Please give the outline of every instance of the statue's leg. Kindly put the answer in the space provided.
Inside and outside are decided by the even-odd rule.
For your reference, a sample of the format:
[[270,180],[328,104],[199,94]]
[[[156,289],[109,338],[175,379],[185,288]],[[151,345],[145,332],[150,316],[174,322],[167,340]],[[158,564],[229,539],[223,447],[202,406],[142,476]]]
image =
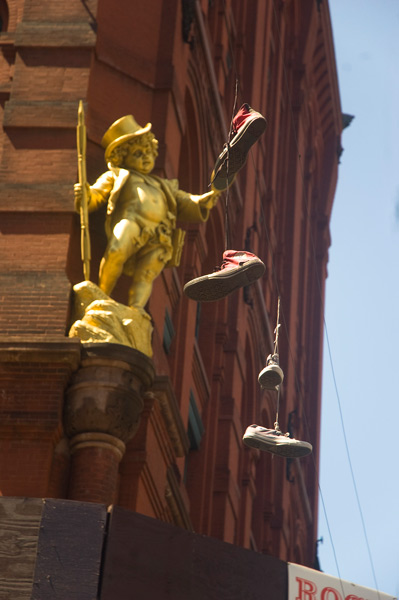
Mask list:
[[133,306],[139,308],[144,308],[151,294],[154,279],[161,273],[165,265],[165,261],[160,258],[165,255],[164,249],[157,247],[148,252],[143,256],[137,259],[136,268],[133,277],[132,285],[129,290],[129,306]]
[[133,221],[122,219],[114,228],[103,257],[100,264],[99,277],[99,286],[107,295],[111,294],[117,281],[122,273],[124,264],[137,250],[137,245],[136,241],[140,235],[140,227]]

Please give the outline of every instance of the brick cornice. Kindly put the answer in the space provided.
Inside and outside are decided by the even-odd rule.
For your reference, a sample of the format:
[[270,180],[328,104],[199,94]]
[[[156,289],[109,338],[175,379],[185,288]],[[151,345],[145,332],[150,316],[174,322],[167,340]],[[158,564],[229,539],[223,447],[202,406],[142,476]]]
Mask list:
[[41,183],[11,183],[0,183],[0,212],[14,212],[23,213],[38,212],[42,213],[51,212],[63,212],[74,213],[73,200],[73,182]]
[[12,127],[32,127],[33,123],[35,128],[55,128],[68,129],[76,127],[78,101],[42,101],[20,100],[11,100],[6,103],[4,112],[3,123],[3,128]]
[[71,372],[77,369],[80,360],[81,348],[80,340],[69,338],[62,338],[59,336],[51,336],[47,335],[39,336],[30,336],[22,335],[20,336],[3,336],[0,342],[0,363],[61,363],[65,365],[69,365]]
[[96,40],[96,34],[93,27],[87,21],[77,22],[60,22],[24,21],[17,26],[15,37],[15,47],[94,47]]

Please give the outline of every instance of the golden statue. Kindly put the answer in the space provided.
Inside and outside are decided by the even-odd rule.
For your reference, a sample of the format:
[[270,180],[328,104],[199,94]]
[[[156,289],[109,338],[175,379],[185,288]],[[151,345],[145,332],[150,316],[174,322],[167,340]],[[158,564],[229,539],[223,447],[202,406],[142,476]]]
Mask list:
[[[109,169],[88,190],[88,208],[90,212],[107,202],[106,230],[108,242],[99,270],[99,286],[107,295],[111,294],[118,279],[123,271],[132,276],[132,282],[129,292],[129,306],[144,308],[150,296],[154,279],[159,275],[165,266],[178,264],[183,237],[176,228],[176,220],[199,222],[206,221],[219,195],[213,190],[202,195],[193,195],[178,189],[178,181],[164,179],[151,174],[157,154],[158,142],[152,132],[150,122],[144,127],[139,126],[131,114],[121,118],[111,125],[102,140]],[[82,185],[75,184],[75,207],[79,211],[82,194]]]
[[[191,222],[205,222],[208,218],[210,210],[215,204],[220,193],[214,189],[202,195],[195,195],[179,190],[177,179],[169,180],[151,174],[158,154],[158,142],[152,132],[150,122],[141,128],[132,115],[127,115],[114,122],[109,128],[102,139],[108,170],[91,186],[80,183],[75,185],[75,210],[81,211],[82,195],[86,196],[89,213],[107,202],[107,215],[105,225],[108,242],[99,270],[99,287],[102,292],[102,301],[111,294],[118,279],[123,272],[133,277],[129,291],[128,306],[146,316],[144,308],[151,294],[154,279],[168,266],[178,266],[184,240],[184,232],[176,227],[176,220]],[[94,298],[96,286],[91,283],[89,296]],[[80,305],[90,309],[86,298]],[[76,328],[71,330],[70,335],[80,335]],[[85,339],[93,342],[93,336]]]

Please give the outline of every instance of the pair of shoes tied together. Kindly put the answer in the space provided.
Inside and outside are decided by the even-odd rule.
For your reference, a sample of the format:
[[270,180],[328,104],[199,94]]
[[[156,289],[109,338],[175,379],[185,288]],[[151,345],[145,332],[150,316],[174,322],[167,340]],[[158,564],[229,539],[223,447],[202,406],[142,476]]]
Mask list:
[[[308,442],[291,438],[288,433],[283,434],[279,428],[277,415],[274,429],[270,429],[254,424],[249,426],[244,433],[243,440],[244,444],[251,448],[269,452],[276,455],[287,458],[300,458],[306,456],[312,452],[312,445]],[[279,395],[280,387],[284,378],[284,374],[279,364],[279,356],[276,351],[277,345],[277,336],[276,338],[275,352],[267,357],[266,364],[263,370],[259,373],[258,380],[260,385],[263,389],[276,391]],[[278,330],[279,324],[277,324],[276,333]]]

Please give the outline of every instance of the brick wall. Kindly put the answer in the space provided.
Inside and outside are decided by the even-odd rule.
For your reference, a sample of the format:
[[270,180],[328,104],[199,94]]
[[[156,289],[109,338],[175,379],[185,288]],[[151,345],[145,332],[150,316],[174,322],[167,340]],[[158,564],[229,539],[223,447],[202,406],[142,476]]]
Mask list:
[[[0,112],[3,126],[0,133],[0,333],[5,344],[1,362],[0,412],[2,493],[66,495],[71,460],[62,427],[63,395],[72,371],[77,368],[77,346],[72,353],[65,336],[68,327],[71,285],[82,277],[79,250],[79,224],[73,212],[73,186],[77,172],[75,131],[78,101],[85,99],[88,140],[87,163],[90,183],[105,169],[100,139],[113,120],[131,112],[141,125],[151,121],[161,147],[156,172],[206,190],[214,161],[225,140],[233,106],[235,68],[240,78],[238,102],[248,101],[267,116],[270,126],[230,190],[229,209],[232,243],[239,249],[246,243],[267,263],[267,272],[259,285],[200,311],[182,295],[183,284],[190,278],[210,271],[221,261],[224,244],[224,206],[221,201],[206,225],[190,227],[181,267],[158,278],[149,307],[154,323],[154,364],[166,387],[150,401],[137,439],[130,442],[118,476],[112,454],[97,446],[86,450],[76,458],[76,495],[85,494],[85,483],[90,476],[99,496],[114,488],[126,508],[140,510],[198,531],[292,559],[295,543],[308,565],[312,561],[316,531],[317,485],[308,463],[302,461],[294,482],[280,465],[243,449],[241,438],[250,418],[272,427],[273,401],[258,390],[256,378],[271,347],[269,316],[274,324],[278,292],[282,295],[285,325],[281,358],[286,373],[281,408],[281,424],[286,429],[289,413],[298,410],[295,435],[305,437],[305,416],[310,413],[310,442],[318,441],[320,407],[322,298],[315,297],[316,281],[323,285],[329,240],[328,225],[337,168],[336,147],[340,132],[340,108],[326,2],[319,12],[313,0],[281,2],[274,16],[271,4],[255,0],[250,3],[196,1],[191,28],[192,45],[182,40],[183,4],[177,0],[137,2],[104,0],[98,1],[10,0],[9,32],[0,36]],[[187,431],[191,397],[194,396],[205,433],[198,447],[188,448]],[[101,218],[91,217],[94,280],[105,243]],[[161,344],[167,306],[175,333],[168,351]],[[309,268],[313,239],[318,250],[316,271]],[[116,300],[126,301],[124,283],[117,288]],[[306,185],[302,185],[302,156],[306,158]],[[30,335],[36,336],[41,352],[29,345]],[[91,462],[103,476],[98,481],[88,466]],[[304,477],[310,482],[303,496],[299,483]],[[300,393],[305,381],[309,384],[304,400]],[[317,131],[317,148],[313,143],[313,131]],[[309,220],[307,198],[312,200]]]
[[54,449],[62,437],[63,393],[71,374],[78,366],[80,354],[80,344],[76,341],[63,338],[24,335],[20,337],[3,337],[0,343],[0,471],[1,475],[0,488],[3,495],[45,496],[49,494],[49,482]]

